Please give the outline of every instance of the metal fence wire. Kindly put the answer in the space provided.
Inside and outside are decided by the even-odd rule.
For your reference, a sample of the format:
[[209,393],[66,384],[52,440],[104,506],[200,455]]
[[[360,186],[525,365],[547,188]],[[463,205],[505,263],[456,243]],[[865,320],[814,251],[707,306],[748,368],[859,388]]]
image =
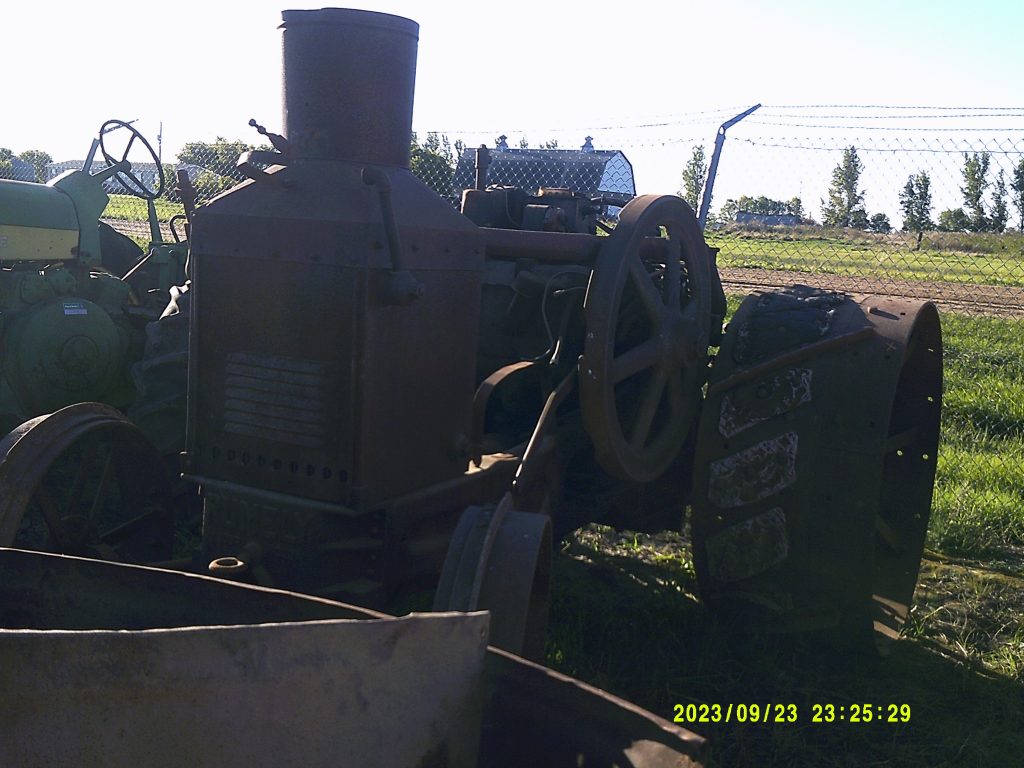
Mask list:
[[[933,514],[932,543],[949,551],[1020,547],[1024,536],[1024,316],[1024,110],[920,110],[884,108],[782,107],[755,112],[748,120],[731,128],[719,164],[705,233],[709,244],[719,249],[717,261],[727,292],[737,298],[753,290],[804,284],[841,291],[934,300],[942,312],[946,366],[942,444]],[[645,192],[680,194],[698,208],[719,123],[729,110],[682,119],[671,118],[640,125],[548,130],[539,146],[514,131],[439,131],[412,137],[411,168],[427,184],[457,207],[463,190],[474,185],[475,146],[489,147],[488,184],[520,187],[531,193],[554,186],[604,198],[612,214],[638,191],[638,178]],[[240,180],[233,166],[214,164],[219,153],[211,152],[208,166],[196,165],[194,153],[187,168],[202,202]],[[114,198],[106,216],[121,229],[136,227]]]

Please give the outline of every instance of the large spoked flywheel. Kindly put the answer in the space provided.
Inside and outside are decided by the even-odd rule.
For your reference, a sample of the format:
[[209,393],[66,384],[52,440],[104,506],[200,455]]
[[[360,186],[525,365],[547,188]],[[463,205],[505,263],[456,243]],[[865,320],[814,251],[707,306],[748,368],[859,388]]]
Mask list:
[[633,199],[621,212],[618,225],[600,249],[585,299],[586,338],[579,371],[582,416],[601,466],[613,476],[632,481],[647,482],[663,474],[678,454],[696,418],[705,374],[712,300],[711,258],[692,209],[679,197],[646,195]]
[[127,562],[153,562],[170,559],[173,544],[174,526],[170,479],[160,456],[137,428],[115,409],[98,403],[79,403],[25,422],[0,440],[0,545]]

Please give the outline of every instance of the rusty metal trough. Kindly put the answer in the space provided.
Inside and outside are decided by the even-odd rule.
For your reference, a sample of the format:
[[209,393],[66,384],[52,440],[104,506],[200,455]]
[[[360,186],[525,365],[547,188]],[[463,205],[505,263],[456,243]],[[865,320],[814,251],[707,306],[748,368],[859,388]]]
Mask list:
[[323,599],[164,570],[10,549],[0,551],[0,766],[16,768],[45,765],[250,768],[259,765],[422,767],[439,766],[611,766],[651,768],[701,766],[705,740],[618,698],[487,645],[488,614],[415,614],[398,618]]

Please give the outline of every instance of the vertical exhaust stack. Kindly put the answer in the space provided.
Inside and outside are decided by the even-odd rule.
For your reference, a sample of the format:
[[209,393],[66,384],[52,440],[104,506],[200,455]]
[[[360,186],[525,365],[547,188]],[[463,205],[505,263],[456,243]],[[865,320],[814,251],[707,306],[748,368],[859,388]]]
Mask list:
[[467,465],[465,447],[471,426],[483,266],[482,232],[409,170],[418,25],[409,19],[358,10],[325,9],[283,12],[283,112],[288,147],[280,162],[198,208],[192,226],[193,289],[187,432],[188,474],[204,491],[204,553],[211,560],[233,556],[286,579],[293,589],[379,605],[413,557],[391,501],[462,477]]
[[330,8],[318,10],[288,10],[283,12],[283,121],[295,158],[345,161],[409,168],[410,144],[419,24],[406,18],[359,10]]

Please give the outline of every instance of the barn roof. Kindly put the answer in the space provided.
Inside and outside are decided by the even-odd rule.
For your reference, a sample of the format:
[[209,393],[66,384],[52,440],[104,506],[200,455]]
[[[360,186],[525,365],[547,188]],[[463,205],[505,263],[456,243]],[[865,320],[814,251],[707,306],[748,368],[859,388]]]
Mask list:
[[[532,194],[541,188],[564,188],[591,195],[603,192],[631,196],[636,195],[632,166],[622,153],[616,150],[600,150],[588,151],[553,149],[517,149],[495,150],[490,151],[491,161],[487,176],[487,185],[518,186]],[[465,148],[459,159],[455,173],[454,185],[459,192],[474,185],[475,148]]]

